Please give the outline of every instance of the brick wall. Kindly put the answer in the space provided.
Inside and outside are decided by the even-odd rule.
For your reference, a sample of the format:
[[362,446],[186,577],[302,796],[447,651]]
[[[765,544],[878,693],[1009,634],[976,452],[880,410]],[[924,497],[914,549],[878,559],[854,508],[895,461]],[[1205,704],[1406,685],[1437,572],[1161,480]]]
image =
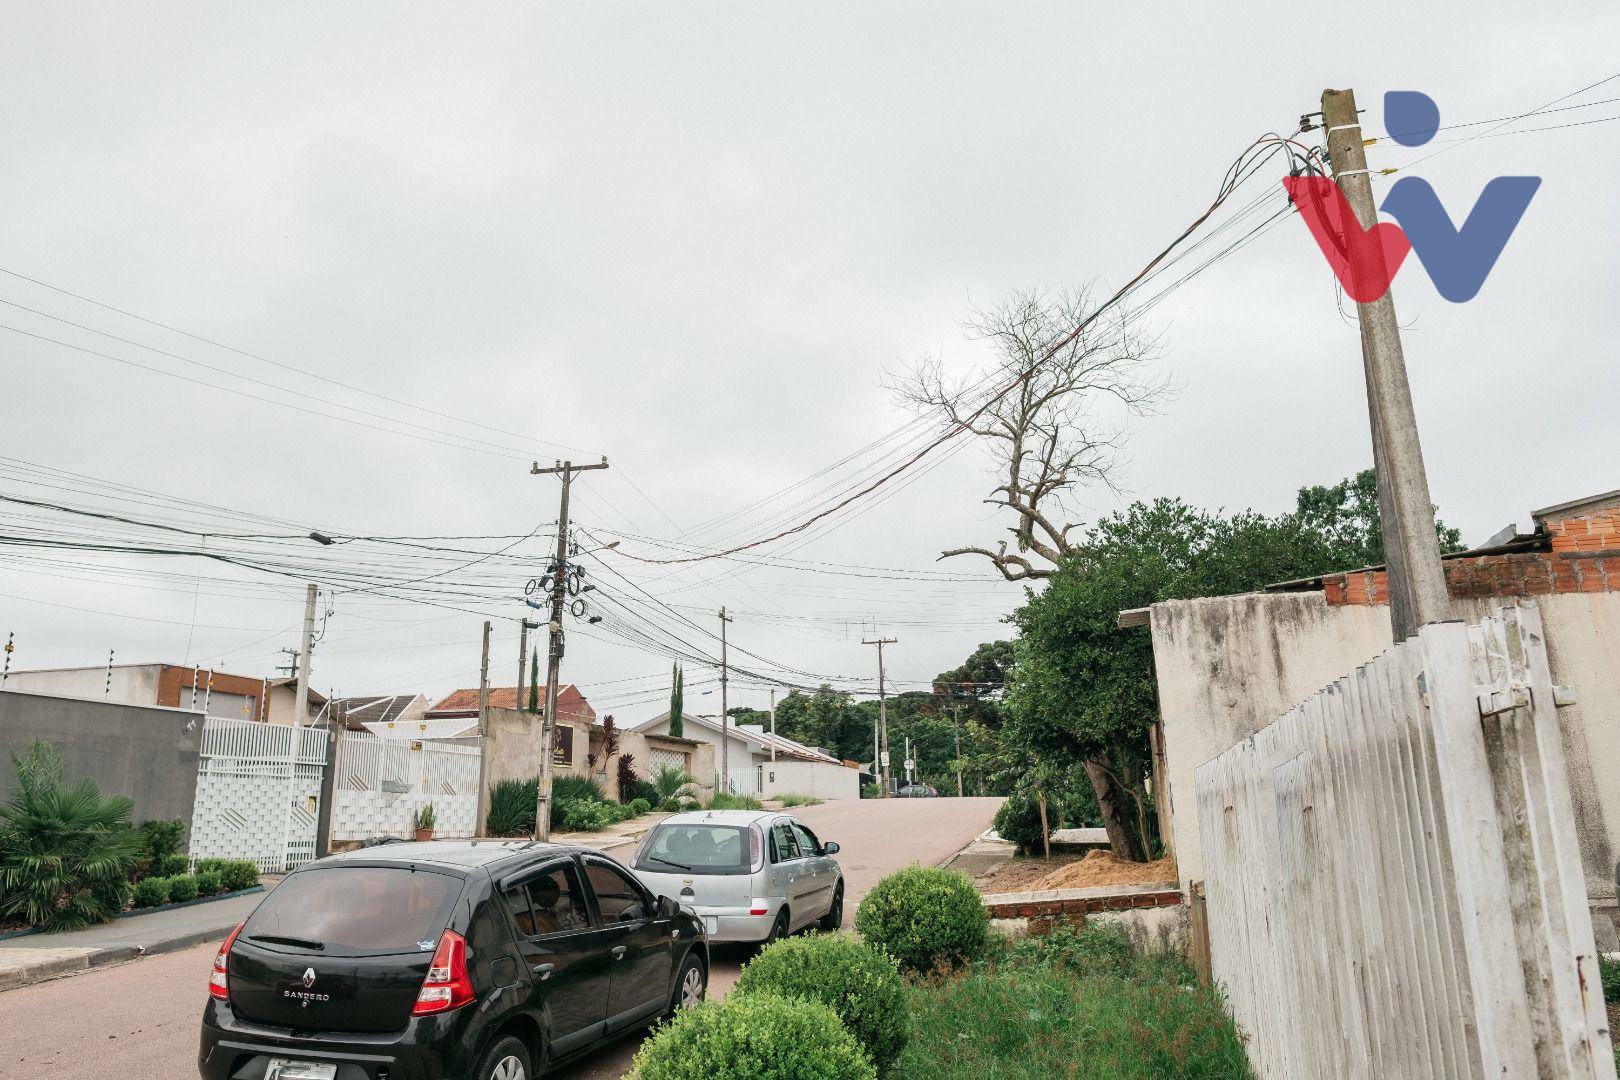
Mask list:
[[[1453,597],[1507,597],[1568,593],[1620,591],[1620,509],[1605,509],[1562,520],[1545,522],[1551,550],[1450,559],[1443,563],[1449,590]],[[1330,575],[1324,578],[1324,595],[1329,605],[1376,605],[1389,603],[1387,573],[1381,570]]]

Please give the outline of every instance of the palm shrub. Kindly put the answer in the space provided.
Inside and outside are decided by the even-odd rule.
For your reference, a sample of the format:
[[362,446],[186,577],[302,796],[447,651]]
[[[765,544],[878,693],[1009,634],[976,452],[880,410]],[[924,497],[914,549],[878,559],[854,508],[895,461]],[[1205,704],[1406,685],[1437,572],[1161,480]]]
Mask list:
[[632,1064],[631,1080],[876,1080],[877,1072],[866,1054],[832,1009],[819,1002],[760,993],[730,995],[720,1002],[681,1011],[642,1045]]
[[856,914],[855,929],[870,943],[888,953],[905,969],[924,973],[942,967],[952,967],[981,955],[988,937],[989,921],[979,893],[964,873],[914,865],[884,877],[862,900]]
[[59,753],[52,746],[36,741],[23,756],[11,755],[18,791],[0,811],[0,914],[18,917],[53,933],[111,919],[127,903],[131,890],[129,878],[141,854],[140,840],[130,825],[132,801],[124,796],[104,798],[93,781],[84,778],[69,786],[62,779]]
[[831,1008],[864,1049],[879,1073],[885,1074],[901,1053],[907,1038],[909,1021],[906,986],[893,959],[849,934],[817,935],[784,939],[769,945],[743,968],[735,989],[740,993],[770,992],[785,997],[817,1001]]
[[658,797],[649,800],[659,805],[689,794],[691,786],[696,782],[694,777],[677,766],[662,763],[653,770],[650,781]]

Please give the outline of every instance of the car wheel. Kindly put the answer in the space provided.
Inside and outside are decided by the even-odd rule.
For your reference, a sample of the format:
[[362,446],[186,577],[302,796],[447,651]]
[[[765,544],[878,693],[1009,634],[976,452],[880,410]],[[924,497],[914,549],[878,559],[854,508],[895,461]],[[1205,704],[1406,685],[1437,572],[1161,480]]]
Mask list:
[[667,1013],[672,1016],[683,1009],[692,1008],[701,1003],[706,996],[707,978],[707,969],[697,954],[691,953],[684,961],[677,977],[671,1000],[671,1007]]
[[843,887],[841,883],[836,889],[832,904],[827,913],[819,923],[818,928],[824,932],[835,932],[841,929],[843,918]]
[[773,925],[769,935],[762,944],[761,948],[790,936],[790,924],[788,908],[784,907],[780,911]]
[[487,1050],[474,1074],[477,1080],[529,1080],[534,1075],[531,1068],[529,1052],[524,1043],[515,1037],[507,1036],[498,1040]]

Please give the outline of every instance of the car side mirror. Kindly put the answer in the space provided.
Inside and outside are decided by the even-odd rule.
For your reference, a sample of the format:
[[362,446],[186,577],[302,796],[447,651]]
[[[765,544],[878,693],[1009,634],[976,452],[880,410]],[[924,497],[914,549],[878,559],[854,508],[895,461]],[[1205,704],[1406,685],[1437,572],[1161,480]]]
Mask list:
[[824,844],[823,849],[825,854],[830,856],[835,855],[841,850],[840,845],[836,842],[829,841]]
[[679,904],[672,898],[662,894],[657,901],[657,917],[662,918],[670,918],[679,913]]

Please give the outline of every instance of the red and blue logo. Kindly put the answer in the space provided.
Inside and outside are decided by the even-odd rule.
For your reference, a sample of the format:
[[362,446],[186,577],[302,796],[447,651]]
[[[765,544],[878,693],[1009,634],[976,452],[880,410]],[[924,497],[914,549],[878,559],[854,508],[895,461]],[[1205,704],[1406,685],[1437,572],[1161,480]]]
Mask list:
[[[1335,181],[1323,176],[1292,176],[1284,179],[1285,188],[1347,293],[1358,303],[1372,302],[1385,295],[1408,253],[1414,250],[1441,296],[1456,304],[1476,297],[1542,182],[1539,176],[1507,176],[1491,179],[1461,226],[1456,226],[1429,182],[1419,176],[1397,179],[1379,209],[1394,220],[1363,229]],[[1440,111],[1433,99],[1415,90],[1386,92],[1383,111],[1391,139],[1409,148],[1427,144],[1440,127]]]

